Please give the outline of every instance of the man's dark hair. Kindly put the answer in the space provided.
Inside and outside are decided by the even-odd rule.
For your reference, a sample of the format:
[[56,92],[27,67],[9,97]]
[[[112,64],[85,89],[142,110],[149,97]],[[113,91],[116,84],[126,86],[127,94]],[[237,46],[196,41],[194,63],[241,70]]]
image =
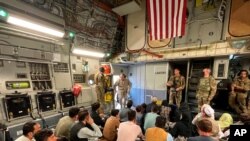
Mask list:
[[34,126],[38,123],[32,121],[25,123],[23,126],[23,135],[26,136],[27,136],[29,132],[33,132],[34,130]]
[[100,108],[100,103],[98,102],[96,102],[92,104],[91,107],[92,111],[95,111]]
[[198,129],[204,132],[212,132],[212,122],[210,120],[206,119],[202,119],[198,121],[196,125]]
[[239,74],[240,76],[242,72],[246,72],[246,76],[248,77],[248,71],[246,70],[240,70]]
[[143,103],[141,104],[142,108],[146,109],[147,108],[147,104],[145,103]]
[[136,117],[136,112],[134,110],[130,110],[129,112],[128,110],[128,119],[129,121],[133,121]]
[[155,126],[161,128],[165,128],[166,120],[166,118],[162,116],[158,116],[156,117]]
[[85,121],[85,119],[89,114],[88,110],[82,110],[84,111],[80,111],[78,114],[78,119],[81,123],[84,119]]
[[78,115],[78,114],[80,110],[81,109],[77,107],[73,107],[69,109],[69,117],[73,118],[74,117],[77,115]]
[[136,112],[141,112],[142,108],[141,104],[140,106],[139,104],[136,108]]
[[163,106],[167,107],[168,105],[168,101],[167,100],[163,100],[161,104],[161,106]]
[[131,108],[133,104],[133,101],[132,100],[128,100],[127,104],[127,108]]
[[112,109],[111,112],[112,117],[113,116],[117,116],[119,114],[119,110],[117,109]]
[[127,76],[123,73],[119,74],[122,75],[125,79],[126,77]]
[[159,106],[155,105],[152,105],[151,111],[155,113],[158,113],[159,111]]
[[100,67],[99,70],[100,72],[104,73],[105,70],[104,67]]
[[34,137],[36,141],[47,141],[48,138],[52,135],[53,135],[53,131],[48,129],[42,129],[42,130],[35,134]]

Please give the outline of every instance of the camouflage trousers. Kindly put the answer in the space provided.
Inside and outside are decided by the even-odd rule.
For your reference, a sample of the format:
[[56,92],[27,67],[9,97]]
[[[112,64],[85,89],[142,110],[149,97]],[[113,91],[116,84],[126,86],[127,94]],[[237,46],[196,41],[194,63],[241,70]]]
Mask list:
[[200,112],[202,105],[206,104],[210,105],[210,101],[208,100],[210,92],[197,92],[196,96],[198,104],[198,109]]
[[[125,108],[126,107],[127,99],[127,92],[125,91],[118,90],[117,95],[118,93],[119,102],[121,106],[121,108]],[[124,98],[124,102],[123,100]]]
[[247,94],[242,93],[238,93],[237,96],[237,101],[239,105],[239,108],[245,113],[247,113],[247,106],[246,102],[247,98]]
[[230,93],[229,98],[229,106],[233,109],[238,113],[247,113],[247,104],[246,102],[247,98],[247,94],[243,93],[238,93],[232,92],[234,93]]
[[105,100],[105,92],[104,88],[100,86],[96,86],[95,90],[97,95],[97,100],[100,104],[101,107],[99,108],[104,108]]
[[179,106],[180,108],[180,106],[182,99],[182,91],[177,91],[179,92],[174,91],[174,88],[170,88],[169,103],[170,104],[176,104],[178,108]]

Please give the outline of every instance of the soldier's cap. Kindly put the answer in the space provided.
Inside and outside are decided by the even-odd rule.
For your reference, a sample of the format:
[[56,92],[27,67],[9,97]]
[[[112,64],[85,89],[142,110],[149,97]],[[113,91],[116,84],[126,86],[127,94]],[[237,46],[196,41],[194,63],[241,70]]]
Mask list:
[[246,75],[248,75],[248,71],[244,69],[242,70],[240,70],[239,74],[243,73],[241,72],[246,72]]

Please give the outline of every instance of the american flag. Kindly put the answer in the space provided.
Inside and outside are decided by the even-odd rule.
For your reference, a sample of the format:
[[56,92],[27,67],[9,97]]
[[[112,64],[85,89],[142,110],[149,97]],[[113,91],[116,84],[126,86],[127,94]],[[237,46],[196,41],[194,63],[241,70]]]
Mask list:
[[184,35],[185,31],[186,10],[187,4],[187,0],[147,0],[147,10],[149,26],[150,36],[150,40],[160,40],[162,39],[171,38]]

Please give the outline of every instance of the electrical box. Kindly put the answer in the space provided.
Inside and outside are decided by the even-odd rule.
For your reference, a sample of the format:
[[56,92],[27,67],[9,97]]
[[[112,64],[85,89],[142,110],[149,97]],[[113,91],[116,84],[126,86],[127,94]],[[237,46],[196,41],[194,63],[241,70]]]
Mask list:
[[228,75],[229,63],[229,57],[224,57],[222,58],[215,58],[214,60],[213,75],[215,79],[227,79]]

